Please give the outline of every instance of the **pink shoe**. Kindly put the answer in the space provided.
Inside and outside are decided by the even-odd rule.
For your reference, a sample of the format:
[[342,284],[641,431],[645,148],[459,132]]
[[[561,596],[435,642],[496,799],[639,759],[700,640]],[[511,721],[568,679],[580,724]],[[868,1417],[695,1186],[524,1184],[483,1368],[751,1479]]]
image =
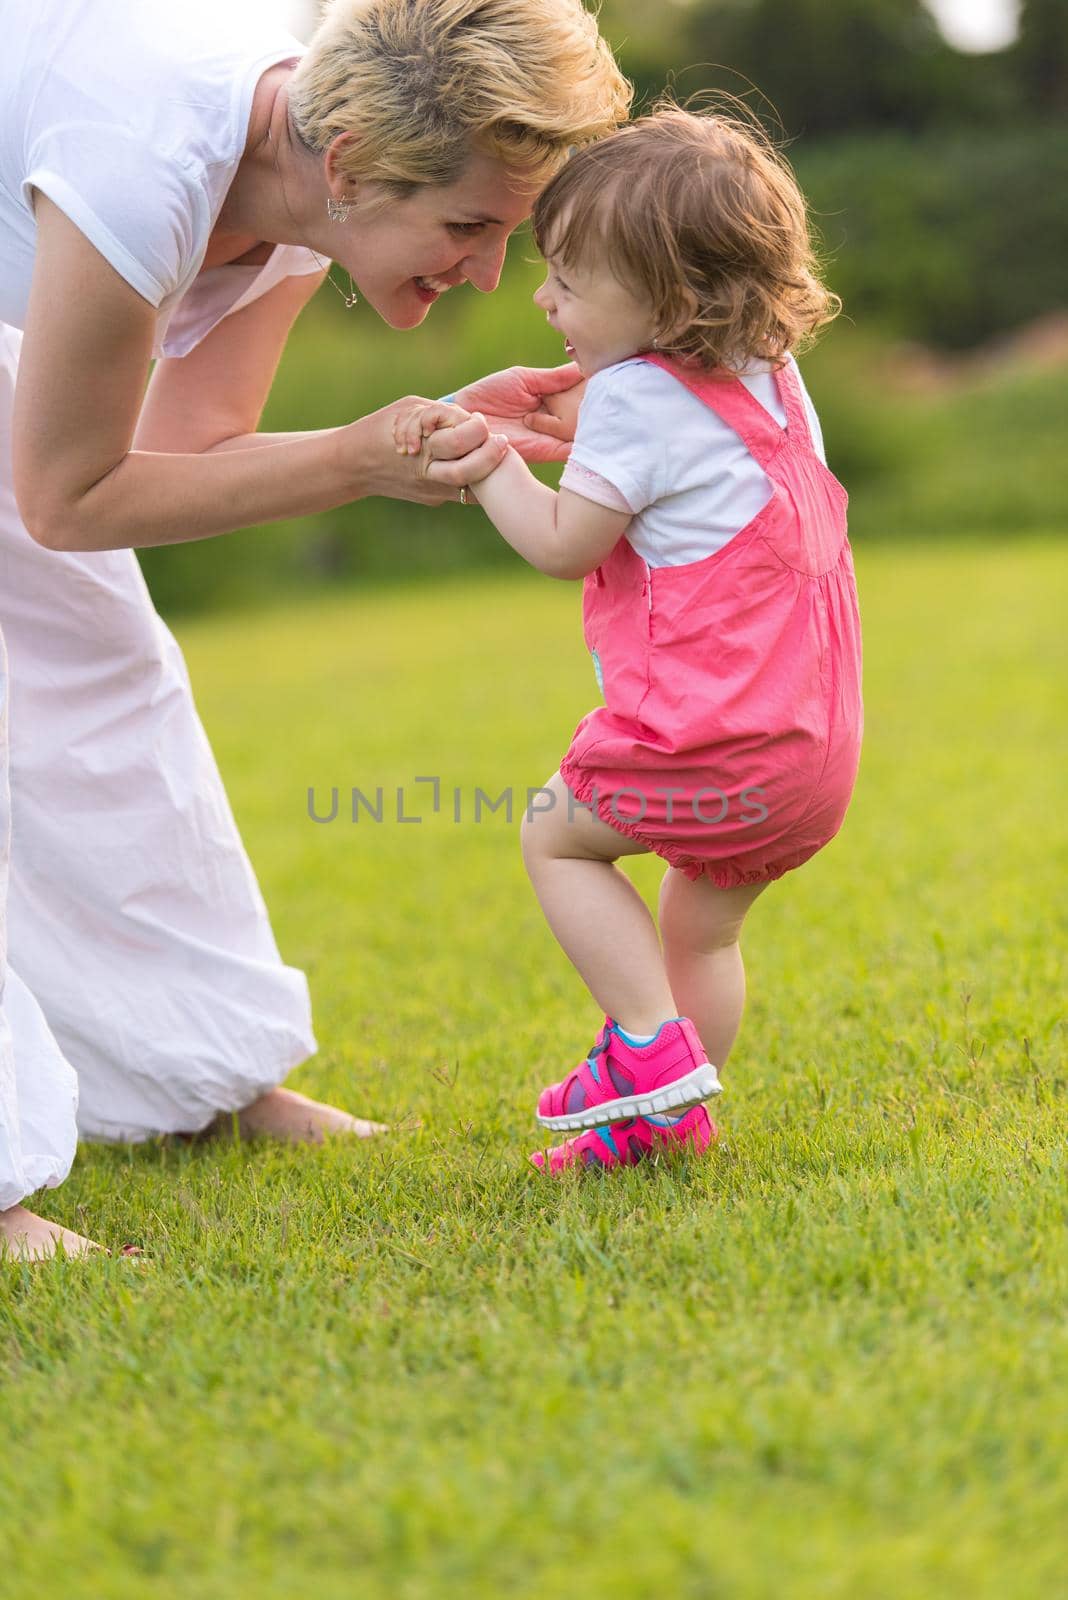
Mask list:
[[[576,1165],[605,1168],[633,1165],[687,1147],[694,1154],[702,1154],[718,1136],[718,1130],[703,1105],[697,1105],[673,1124],[659,1122],[654,1119],[641,1119],[593,1129],[548,1151],[549,1171],[553,1177]],[[545,1170],[546,1152],[539,1150],[529,1156],[530,1162],[540,1170]]]
[[606,1018],[604,1029],[586,1061],[563,1081],[542,1091],[536,1117],[545,1127],[561,1131],[596,1127],[618,1121],[678,1111],[722,1092],[716,1069],[708,1061],[692,1022],[683,1017],[663,1023],[652,1041],[644,1045],[631,1045],[611,1018]]

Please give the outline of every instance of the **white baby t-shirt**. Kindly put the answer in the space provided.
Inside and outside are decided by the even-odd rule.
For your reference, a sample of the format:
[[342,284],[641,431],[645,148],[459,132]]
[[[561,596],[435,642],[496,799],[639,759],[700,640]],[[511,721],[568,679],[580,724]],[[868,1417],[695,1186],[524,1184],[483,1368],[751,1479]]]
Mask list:
[[[771,497],[772,485],[737,433],[683,384],[664,369],[634,357],[595,374],[589,379],[580,410],[574,444],[560,486],[612,509],[634,513],[625,536],[650,567],[676,566],[698,561],[722,548],[755,517]],[[742,375],[744,385],[782,428],[787,420],[772,370],[765,364]],[[801,382],[806,415],[818,455],[825,460],[819,420]]]

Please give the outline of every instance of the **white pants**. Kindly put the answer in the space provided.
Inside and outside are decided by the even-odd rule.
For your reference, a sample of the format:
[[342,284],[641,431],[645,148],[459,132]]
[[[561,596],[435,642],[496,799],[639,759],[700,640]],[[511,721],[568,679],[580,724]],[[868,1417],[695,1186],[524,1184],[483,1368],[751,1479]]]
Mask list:
[[282,965],[260,893],[194,705],[180,648],[154,610],[132,551],[69,555],[36,546],[20,522],[11,487],[11,414],[20,334],[0,323],[0,627],[7,654],[0,650],[0,1210],[66,1178],[78,1137],[139,1140],[161,1132],[197,1130],[222,1110],[238,1109],[278,1083],[315,1048],[304,974]]

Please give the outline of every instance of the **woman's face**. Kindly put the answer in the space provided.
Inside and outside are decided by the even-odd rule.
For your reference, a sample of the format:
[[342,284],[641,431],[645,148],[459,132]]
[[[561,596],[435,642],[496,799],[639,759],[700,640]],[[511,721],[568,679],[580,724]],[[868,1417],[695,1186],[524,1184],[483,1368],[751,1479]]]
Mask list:
[[541,185],[523,180],[490,155],[473,153],[461,178],[450,186],[421,186],[409,199],[380,201],[381,185],[370,181],[355,185],[355,206],[347,222],[331,233],[331,254],[351,275],[363,297],[390,326],[404,330],[421,324],[429,309],[446,290],[467,281],[486,294],[498,286],[509,235],[528,217]]

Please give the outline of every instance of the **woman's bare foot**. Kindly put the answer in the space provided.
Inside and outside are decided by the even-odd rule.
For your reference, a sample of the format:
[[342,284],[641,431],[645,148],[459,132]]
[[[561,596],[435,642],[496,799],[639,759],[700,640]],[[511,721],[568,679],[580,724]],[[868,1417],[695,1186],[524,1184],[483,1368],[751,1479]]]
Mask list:
[[8,1260],[25,1261],[42,1261],[54,1257],[60,1241],[67,1257],[83,1257],[104,1247],[61,1226],[30,1212],[21,1206],[16,1206],[0,1213],[0,1260],[6,1253]]
[[311,1099],[297,1092],[280,1087],[267,1092],[237,1113],[221,1113],[212,1126],[223,1132],[235,1114],[241,1136],[266,1135],[296,1143],[322,1143],[326,1134],[347,1134],[365,1138],[387,1130],[387,1125],[355,1117],[337,1108]]

